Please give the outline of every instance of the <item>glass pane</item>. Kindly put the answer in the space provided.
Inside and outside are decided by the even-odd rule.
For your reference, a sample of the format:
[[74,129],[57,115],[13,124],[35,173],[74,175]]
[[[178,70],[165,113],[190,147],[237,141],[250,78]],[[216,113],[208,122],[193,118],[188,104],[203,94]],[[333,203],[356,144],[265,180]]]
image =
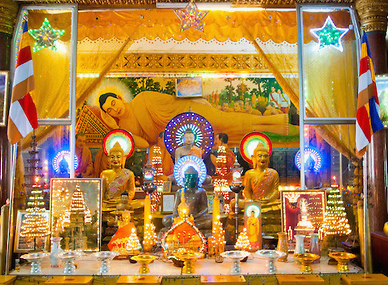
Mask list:
[[[43,9],[45,10],[27,10],[24,15],[23,20],[19,28],[19,36],[21,36],[23,23],[27,19],[29,31],[29,35],[22,38],[30,43],[32,53],[32,58],[34,70],[35,89],[32,95],[36,106],[39,119],[69,118],[69,98],[70,76],[70,54],[71,32],[71,10]],[[19,47],[26,44],[19,41]]]
[[303,27],[303,46],[302,46],[304,70],[303,75],[305,103],[306,109],[306,117],[313,118],[339,118],[337,117],[350,118],[355,117],[356,111],[357,77],[357,55],[356,36],[354,31],[355,23],[352,22],[351,14],[349,9],[342,9],[324,8],[320,9],[304,8],[302,13]]

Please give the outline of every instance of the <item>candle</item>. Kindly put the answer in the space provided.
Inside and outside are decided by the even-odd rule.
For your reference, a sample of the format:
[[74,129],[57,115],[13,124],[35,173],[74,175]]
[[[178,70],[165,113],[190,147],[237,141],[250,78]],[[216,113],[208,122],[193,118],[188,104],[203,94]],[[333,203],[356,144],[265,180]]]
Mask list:
[[293,239],[293,231],[290,225],[289,228],[287,232],[288,236],[288,240],[292,241]]
[[215,195],[213,202],[213,221],[212,219],[213,227],[214,230],[215,224],[218,221],[220,212],[220,202],[218,196],[219,195]]
[[147,224],[148,226],[151,222],[151,202],[149,194],[147,192],[144,202],[144,227],[145,229]]

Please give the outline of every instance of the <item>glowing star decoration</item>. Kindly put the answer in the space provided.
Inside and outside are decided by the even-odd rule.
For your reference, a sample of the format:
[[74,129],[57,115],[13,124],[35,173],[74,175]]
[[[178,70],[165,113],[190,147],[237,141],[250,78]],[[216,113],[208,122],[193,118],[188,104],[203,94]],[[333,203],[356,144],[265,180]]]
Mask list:
[[337,49],[342,52],[343,52],[343,48],[341,40],[343,37],[349,30],[348,28],[337,28],[334,24],[332,20],[329,15],[326,20],[324,24],[321,28],[311,29],[310,30],[310,31],[319,41],[318,51],[322,49],[327,46],[331,46]]
[[178,9],[174,10],[174,11],[181,21],[181,32],[186,30],[190,28],[193,28],[199,31],[203,32],[203,23],[202,21],[208,13],[209,11],[199,11],[195,3],[191,1],[185,8],[186,9]]
[[57,51],[56,42],[60,37],[64,34],[65,30],[56,30],[52,28],[47,18],[46,17],[42,24],[42,26],[38,29],[33,29],[29,30],[30,35],[35,39],[35,43],[33,48],[33,52],[36,52],[44,48],[48,48],[54,51]]

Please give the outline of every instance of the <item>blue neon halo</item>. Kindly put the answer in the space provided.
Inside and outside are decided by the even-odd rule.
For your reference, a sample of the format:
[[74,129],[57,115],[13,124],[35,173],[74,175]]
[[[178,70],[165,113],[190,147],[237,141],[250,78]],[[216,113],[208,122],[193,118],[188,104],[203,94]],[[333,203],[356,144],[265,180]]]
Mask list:
[[[306,164],[307,159],[310,157],[315,161],[314,170],[316,172],[318,172],[322,167],[322,156],[319,151],[314,148],[308,147],[306,147],[304,153],[305,154],[304,159]],[[295,163],[298,169],[300,170],[301,168],[301,154],[300,150],[296,153],[295,158]]]
[[191,166],[198,172],[199,181],[198,182],[198,186],[200,187],[204,181],[207,175],[206,166],[203,161],[202,159],[192,155],[187,155],[189,156],[184,156],[179,159],[176,163],[174,167],[174,177],[177,182],[178,186],[184,187],[185,182],[184,181],[184,175],[186,170]]
[[[52,164],[54,171],[57,174],[59,174],[60,170],[60,168],[59,164],[62,159],[65,159],[68,165],[70,165],[70,151],[66,150],[62,150],[57,153],[54,158]],[[74,169],[76,170],[78,167],[78,159],[76,155],[75,154],[74,161]]]

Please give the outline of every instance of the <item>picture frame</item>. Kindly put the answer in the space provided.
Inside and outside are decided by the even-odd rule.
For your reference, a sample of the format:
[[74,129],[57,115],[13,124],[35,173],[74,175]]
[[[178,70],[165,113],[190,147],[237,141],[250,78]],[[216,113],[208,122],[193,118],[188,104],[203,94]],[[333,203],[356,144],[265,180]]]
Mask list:
[[383,124],[386,129],[388,126],[388,74],[383,74],[381,75],[376,75],[376,86],[379,100],[380,110],[380,116]]
[[161,200],[161,213],[166,214],[172,214],[174,210],[175,198],[175,193],[162,193]]
[[257,202],[244,202],[244,225],[247,230],[248,237],[250,244],[252,248],[258,249],[262,248],[262,222],[261,203]]
[[298,191],[292,190],[283,190],[280,192],[281,202],[281,206],[282,226],[283,232],[288,233],[291,227],[293,237],[296,233],[295,229],[298,225],[299,221],[303,220],[302,205],[303,204],[307,207],[305,211],[309,217],[305,218],[310,221],[317,232],[323,223],[326,207],[326,194],[325,190],[312,189],[310,190],[302,190]]
[[173,181],[164,181],[163,184],[162,192],[165,193],[169,193],[171,192],[172,182]]
[[0,71],[0,126],[6,126],[7,122],[6,123],[7,117],[7,106],[8,98],[9,72],[7,71]]
[[181,98],[202,97],[203,97],[202,90],[202,78],[198,77],[194,77],[190,78],[180,78],[176,79],[176,97]]
[[[17,215],[15,234],[14,252],[17,253],[26,253],[34,250],[34,242],[36,243],[36,247],[35,249],[40,250],[48,251],[49,245],[49,239],[50,235],[46,236],[47,237],[36,238],[36,240],[27,238],[28,237],[22,237],[20,236],[21,228],[22,225],[26,214],[27,214],[27,210],[18,210]],[[44,215],[47,220],[48,223],[50,219],[50,210],[45,210]]]
[[213,202],[216,194],[214,193],[207,193],[207,199],[208,213],[213,213]]
[[55,236],[64,237],[61,241],[61,245],[64,250],[80,250],[86,252],[90,252],[99,251],[101,244],[101,223],[102,179],[98,178],[53,178],[50,182],[50,223],[51,233]]

